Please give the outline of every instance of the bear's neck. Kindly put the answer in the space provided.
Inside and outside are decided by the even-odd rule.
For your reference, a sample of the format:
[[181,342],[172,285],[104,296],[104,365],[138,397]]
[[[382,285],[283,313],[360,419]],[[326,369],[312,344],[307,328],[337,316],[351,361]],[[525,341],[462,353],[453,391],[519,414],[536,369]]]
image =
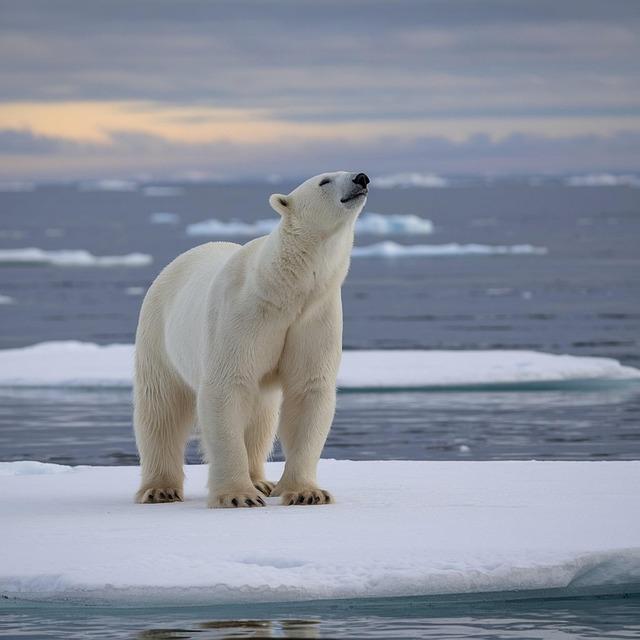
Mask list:
[[267,238],[261,255],[260,274],[260,287],[263,296],[278,306],[289,309],[294,301],[303,304],[310,296],[317,297],[328,289],[339,287],[347,274],[354,235],[354,223],[350,222],[329,233],[325,233],[298,227],[290,220],[283,218],[278,226]]

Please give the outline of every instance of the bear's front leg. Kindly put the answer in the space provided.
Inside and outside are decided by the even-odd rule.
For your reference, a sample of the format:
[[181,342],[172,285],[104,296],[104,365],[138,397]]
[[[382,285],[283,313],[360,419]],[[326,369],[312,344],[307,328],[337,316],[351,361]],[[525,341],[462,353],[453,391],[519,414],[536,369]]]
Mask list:
[[208,507],[213,508],[232,508],[265,506],[265,502],[261,493],[254,485],[250,476],[248,456],[244,436],[253,397],[249,389],[241,385],[227,385],[220,383],[209,383],[200,389],[198,395],[198,418],[209,463],[209,492]]
[[321,504],[330,503],[334,500],[329,492],[319,487],[316,482],[316,468],[333,419],[336,397],[335,386],[324,385],[316,388],[309,388],[304,391],[285,390],[278,433],[286,456],[285,470],[282,477],[272,492],[271,496],[281,496],[283,505],[305,504]]

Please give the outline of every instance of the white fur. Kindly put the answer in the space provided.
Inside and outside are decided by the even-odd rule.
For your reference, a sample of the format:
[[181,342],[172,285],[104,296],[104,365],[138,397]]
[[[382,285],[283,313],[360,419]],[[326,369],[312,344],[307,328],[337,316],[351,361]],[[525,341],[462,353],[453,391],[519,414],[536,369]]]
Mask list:
[[[209,464],[209,507],[261,505],[263,494],[280,495],[285,504],[331,502],[331,496],[316,485],[316,467],[334,415],[337,372],[341,356],[342,315],[340,289],[348,269],[355,221],[366,200],[366,191],[348,202],[340,201],[359,192],[352,173],[340,172],[312,177],[287,196],[272,194],[270,204],[282,217],[276,230],[243,246],[222,241],[200,245],[179,256],[163,270],[151,286],[142,305],[136,339],[134,410],[135,434],[141,461],[142,481],[136,499],[142,503],[182,500],[184,448],[192,427],[197,421]],[[277,429],[286,457],[285,472],[275,487],[264,476],[264,463],[271,449]]]

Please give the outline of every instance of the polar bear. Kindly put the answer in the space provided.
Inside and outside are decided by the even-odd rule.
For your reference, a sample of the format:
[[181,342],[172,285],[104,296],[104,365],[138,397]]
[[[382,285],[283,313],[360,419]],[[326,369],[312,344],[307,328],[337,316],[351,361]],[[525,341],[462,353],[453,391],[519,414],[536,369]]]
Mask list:
[[[282,217],[273,232],[242,245],[225,242],[210,242],[187,251],[167,266],[151,285],[141,309],[136,337],[134,391],[134,428],[141,464],[141,484],[135,499],[143,504],[183,500],[183,468],[185,444],[194,424],[198,424],[209,467],[209,507],[264,507],[263,496],[279,496],[286,505],[330,503],[333,496],[316,484],[316,469],[335,411],[337,373],[341,357],[342,327],[341,286],[348,270],[356,220],[367,199],[369,178],[363,173],[337,172],[313,176],[287,195],[273,194],[268,203]],[[265,478],[264,463],[271,450],[277,430],[286,458],[283,475],[276,485]]]

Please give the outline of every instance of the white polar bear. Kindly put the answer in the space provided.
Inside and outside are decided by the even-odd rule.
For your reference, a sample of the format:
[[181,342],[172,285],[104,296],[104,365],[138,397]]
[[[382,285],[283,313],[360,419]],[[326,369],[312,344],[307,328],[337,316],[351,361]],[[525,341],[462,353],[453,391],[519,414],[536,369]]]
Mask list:
[[[214,241],[186,251],[165,268],[151,285],[142,305],[136,339],[134,395],[134,423],[143,479],[135,500],[142,502],[182,501],[184,449],[192,427],[197,421],[209,464],[209,507],[264,506],[263,494],[281,496],[283,504],[315,504],[332,502],[331,495],[316,484],[316,467],[334,416],[337,373],[341,356],[342,326],[341,285],[348,271],[356,218],[365,204],[369,179],[362,173],[335,172],[312,177],[287,195],[273,194],[268,203],[282,216],[279,225],[268,235],[242,245]],[[264,463],[272,447],[276,429],[286,457],[284,472],[276,486],[264,477]]]

